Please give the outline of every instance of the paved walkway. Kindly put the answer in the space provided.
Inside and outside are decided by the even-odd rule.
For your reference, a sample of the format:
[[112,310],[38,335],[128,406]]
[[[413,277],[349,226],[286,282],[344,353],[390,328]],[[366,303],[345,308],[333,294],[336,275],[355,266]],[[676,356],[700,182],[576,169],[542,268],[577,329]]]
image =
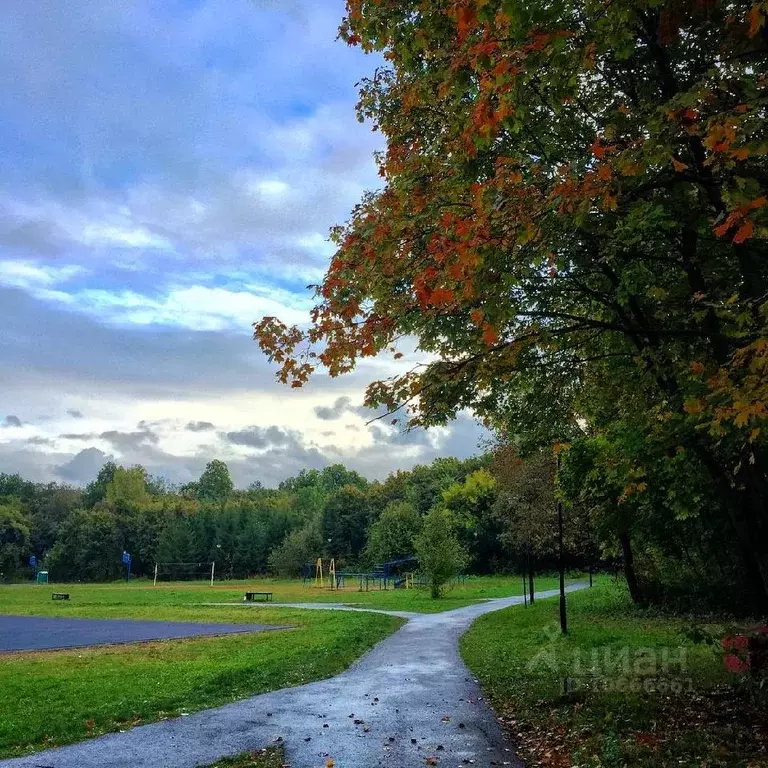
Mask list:
[[[521,603],[522,596],[492,600],[445,613],[419,614],[341,674],[333,678],[262,695],[181,718],[148,725],[15,760],[0,761],[1,768],[193,768],[211,763],[223,756],[263,747],[282,739],[291,768],[323,767],[330,756],[338,768],[409,768],[427,765],[427,757],[436,757],[438,766],[520,766],[502,735],[494,715],[458,653],[458,639],[474,620],[485,613]],[[538,594],[542,598],[556,595],[555,590]]]
[[101,645],[119,644],[240,633],[247,633],[284,628],[271,625],[249,624],[219,624],[188,622],[175,622],[115,619],[99,619],[1,615],[0,620],[0,652],[49,650]]

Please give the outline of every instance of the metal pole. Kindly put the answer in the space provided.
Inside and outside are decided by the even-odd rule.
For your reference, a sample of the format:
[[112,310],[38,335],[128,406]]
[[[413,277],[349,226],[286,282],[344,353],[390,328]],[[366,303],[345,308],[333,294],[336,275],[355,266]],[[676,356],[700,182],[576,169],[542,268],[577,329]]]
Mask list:
[[212,564],[211,571],[210,586],[213,587],[214,583],[215,565],[215,561],[213,561]]
[[154,570],[154,575],[153,586],[156,586],[157,581],[158,569],[158,565],[156,562]]
[[[559,553],[559,589],[560,593],[559,604],[561,633],[567,634],[567,618],[565,588],[564,552],[563,535],[563,515],[562,502],[558,496],[556,506],[558,525]],[[559,477],[560,465],[560,456],[558,452],[557,459],[557,473],[556,484]]]
[[528,590],[527,580],[525,570],[525,565],[523,568],[523,588],[524,604],[526,608],[528,604],[527,588]]

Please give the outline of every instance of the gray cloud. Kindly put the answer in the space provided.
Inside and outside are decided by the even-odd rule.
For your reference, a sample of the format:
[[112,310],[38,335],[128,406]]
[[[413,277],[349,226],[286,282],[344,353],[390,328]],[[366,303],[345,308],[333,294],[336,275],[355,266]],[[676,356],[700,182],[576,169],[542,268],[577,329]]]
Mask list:
[[186,423],[185,430],[191,432],[200,432],[211,431],[215,429],[215,425],[213,423],[205,421],[195,421]]
[[34,436],[27,439],[26,442],[28,445],[43,446],[50,446],[54,445],[54,441],[49,438],[38,436]]
[[102,451],[94,447],[89,447],[79,452],[68,461],[55,468],[54,474],[63,479],[79,485],[84,485],[94,479],[105,462],[111,458]]
[[122,452],[129,450],[135,450],[144,446],[151,445],[156,445],[159,441],[158,435],[154,432],[148,429],[142,429],[144,430],[131,432],[122,432],[115,430],[111,430],[103,432],[99,435],[100,439],[104,440],[109,443],[116,449]]
[[315,415],[320,419],[326,421],[338,420],[346,413],[356,413],[358,410],[351,405],[351,398],[347,396],[343,396],[336,399],[333,405],[329,407],[323,406],[318,406],[314,408]]
[[22,422],[17,416],[13,415],[7,415],[3,421],[2,426],[6,428],[16,428],[22,426]]
[[261,449],[276,447],[284,447],[290,445],[300,445],[300,439],[297,433],[274,426],[267,427],[249,426],[242,430],[223,433],[222,437],[229,443]]
[[76,409],[68,409],[67,414],[71,417],[76,419],[80,419],[84,418],[84,416],[81,411],[80,411]]

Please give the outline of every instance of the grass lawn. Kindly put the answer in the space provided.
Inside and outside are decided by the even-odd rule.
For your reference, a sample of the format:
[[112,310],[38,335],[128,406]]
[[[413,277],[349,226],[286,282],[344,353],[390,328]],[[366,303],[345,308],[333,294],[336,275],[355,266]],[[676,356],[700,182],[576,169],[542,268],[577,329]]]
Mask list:
[[112,617],[229,623],[266,623],[294,625],[295,629],[252,635],[238,635],[67,650],[0,655],[0,756],[16,756],[112,731],[223,704],[243,697],[331,676],[342,671],[355,659],[402,624],[400,619],[378,614],[327,612],[272,608],[257,609],[198,607],[201,589],[159,589],[102,585],[70,585],[71,603],[52,602],[48,587],[0,587],[0,612],[5,614],[58,615],[104,618]]
[[[119,616],[124,617],[151,618],[154,610],[162,605],[177,608],[200,607],[201,603],[222,602],[242,603],[244,591],[272,591],[274,603],[331,602],[359,607],[429,613],[445,611],[471,604],[479,600],[522,594],[522,583],[520,577],[502,576],[470,576],[463,583],[449,586],[444,596],[434,601],[425,589],[358,591],[357,585],[350,584],[343,591],[302,585],[300,580],[257,579],[245,581],[221,581],[210,587],[206,582],[188,582],[160,583],[155,588],[150,581],[142,580],[104,584],[60,584],[44,586],[20,585],[0,587],[0,613],[31,615],[71,615],[97,617]],[[557,589],[557,577],[536,578],[535,586],[537,591]],[[51,591],[70,592],[72,600],[68,603],[51,601]],[[145,612],[126,614],[123,609]]]
[[[378,614],[301,610],[265,605],[250,609],[240,606],[245,589],[273,591],[275,602],[339,602],[368,607],[430,612],[453,609],[485,598],[521,594],[520,579],[509,577],[472,577],[450,589],[444,598],[433,600],[422,590],[358,592],[353,586],[339,592],[305,586],[298,582],[267,580],[240,582],[159,584],[143,581],[109,584],[28,585],[0,586],[0,614],[243,623],[289,624],[295,629],[252,635],[237,635],[68,650],[0,655],[0,756],[15,756],[164,718],[215,706],[241,698],[334,675],[402,624],[400,619]],[[51,591],[70,592],[70,602],[51,600]],[[554,578],[538,580],[537,589],[555,588]],[[201,605],[207,602],[233,602],[232,607]]]
[[[557,599],[538,602],[533,608],[514,608],[481,617],[462,638],[460,650],[518,745],[521,759],[529,766],[596,768],[619,768],[623,766],[672,766],[679,767],[767,766],[768,728],[764,712],[746,690],[732,686],[722,663],[708,646],[692,644],[684,635],[685,621],[634,610],[621,585],[602,583],[598,587],[569,595],[569,636],[559,635]],[[564,679],[568,678],[568,691],[564,693]]]

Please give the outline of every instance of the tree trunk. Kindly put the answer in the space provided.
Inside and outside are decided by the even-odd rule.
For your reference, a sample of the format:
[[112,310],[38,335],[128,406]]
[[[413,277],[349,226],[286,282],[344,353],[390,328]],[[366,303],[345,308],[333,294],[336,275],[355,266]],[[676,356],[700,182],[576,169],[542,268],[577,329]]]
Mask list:
[[716,484],[740,551],[748,584],[754,596],[755,607],[759,613],[768,614],[768,549],[764,523],[765,513],[764,500],[768,495],[765,491],[765,464],[762,454],[755,448],[757,459],[756,466],[751,466],[746,459],[742,469],[736,477],[731,477],[707,448],[695,445],[697,452]]
[[630,539],[627,531],[624,530],[619,533],[619,540],[622,548],[625,576],[631,598],[636,605],[644,605],[644,598],[639,586],[635,570],[633,554]]

